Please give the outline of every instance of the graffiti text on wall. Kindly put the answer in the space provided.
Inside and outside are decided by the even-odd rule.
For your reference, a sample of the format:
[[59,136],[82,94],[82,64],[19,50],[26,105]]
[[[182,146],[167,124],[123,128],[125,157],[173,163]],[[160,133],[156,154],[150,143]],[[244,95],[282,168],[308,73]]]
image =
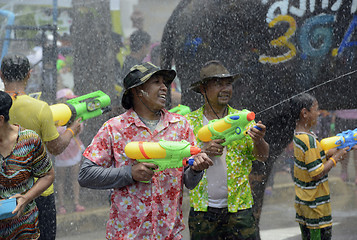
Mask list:
[[[298,6],[294,6],[290,3],[289,5],[289,0],[281,0],[273,3],[269,8],[266,16],[266,20],[268,23],[273,20],[276,16],[281,15],[290,15],[299,17],[303,17],[308,10],[310,13],[314,13],[317,4],[321,4],[321,9],[328,10],[329,6],[331,11],[335,12],[339,10],[342,5],[343,0],[337,0],[331,1],[331,5],[329,0],[318,0],[320,1],[312,0],[299,0]],[[350,8],[350,13],[353,14],[357,11],[357,0],[352,0]],[[269,0],[260,0],[264,5],[268,4]],[[306,3],[309,2],[309,4]]]
[[[336,46],[332,46],[333,42],[333,33],[332,24],[335,20],[335,16],[328,14],[322,14],[306,19],[297,34],[297,42],[302,52],[300,56],[305,59],[307,56],[314,57],[321,57],[325,56],[331,52],[332,57],[342,53],[347,48],[357,46],[357,41],[350,41],[352,35],[357,25],[357,15],[353,17],[351,22],[338,48]],[[279,64],[290,60],[297,55],[296,46],[289,40],[295,33],[297,28],[295,19],[291,16],[287,15],[279,15],[269,22],[269,27],[272,28],[282,22],[287,22],[290,26],[283,36],[273,40],[269,43],[274,47],[279,47],[286,48],[286,53],[276,56],[271,56],[261,55],[259,59],[261,63]],[[319,40],[320,42],[317,49],[314,47]]]

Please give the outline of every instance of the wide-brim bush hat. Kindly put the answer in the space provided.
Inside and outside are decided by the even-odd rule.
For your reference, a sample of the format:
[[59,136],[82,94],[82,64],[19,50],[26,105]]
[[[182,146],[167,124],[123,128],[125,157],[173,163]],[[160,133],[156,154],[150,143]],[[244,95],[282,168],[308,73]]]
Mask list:
[[133,66],[130,71],[125,77],[123,81],[124,87],[124,92],[122,98],[122,105],[125,109],[129,109],[133,106],[132,99],[130,95],[130,89],[134,88],[143,84],[147,81],[154,75],[159,75],[163,76],[166,85],[169,86],[172,82],[176,76],[176,71],[169,69],[161,69],[150,62],[145,62],[145,63],[138,65]]
[[192,84],[191,84],[190,88],[194,91],[198,93],[200,93],[200,86],[208,81],[212,79],[221,79],[232,78],[233,80],[234,81],[240,77],[240,75],[238,74],[231,74],[221,62],[217,60],[212,60],[210,61],[205,63],[203,67],[201,68],[200,73],[200,80]]

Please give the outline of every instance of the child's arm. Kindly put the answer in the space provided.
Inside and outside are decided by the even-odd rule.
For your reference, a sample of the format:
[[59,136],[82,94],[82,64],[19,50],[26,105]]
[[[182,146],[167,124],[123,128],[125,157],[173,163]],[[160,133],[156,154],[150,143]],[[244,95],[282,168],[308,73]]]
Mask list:
[[311,178],[315,181],[318,180],[322,177],[326,175],[337,163],[345,159],[347,152],[347,150],[350,148],[348,147],[341,149],[338,150],[336,149],[327,154],[330,154],[333,152],[332,157],[328,157],[328,155],[326,157],[329,159],[323,164],[324,166],[324,168],[322,172],[316,176],[315,176]]
[[333,148],[325,152],[326,156],[327,159],[331,158],[337,151],[337,148]]

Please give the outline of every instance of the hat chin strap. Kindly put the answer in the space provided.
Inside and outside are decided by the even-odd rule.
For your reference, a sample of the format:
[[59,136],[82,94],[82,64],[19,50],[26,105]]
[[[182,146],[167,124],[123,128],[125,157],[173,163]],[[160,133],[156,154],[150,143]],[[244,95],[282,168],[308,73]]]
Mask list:
[[206,88],[207,87],[203,86],[204,92],[205,94],[204,95],[208,104],[214,113],[216,115],[217,119],[223,118],[225,113],[227,110],[228,108],[226,103],[226,105],[222,115],[222,117],[219,117],[215,110],[214,109],[211,105],[209,99],[207,97]]
[[[145,106],[148,110],[156,115],[160,116],[161,114],[160,110],[155,112],[155,111],[149,108],[141,99],[141,98],[138,93],[138,89],[135,89],[136,94],[141,103]],[[144,93],[148,94],[147,93],[141,90],[144,95]]]

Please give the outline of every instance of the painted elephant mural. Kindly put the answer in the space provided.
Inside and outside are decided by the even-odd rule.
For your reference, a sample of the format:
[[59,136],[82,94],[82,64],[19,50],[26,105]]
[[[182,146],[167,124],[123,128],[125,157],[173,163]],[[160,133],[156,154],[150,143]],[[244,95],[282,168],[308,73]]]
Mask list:
[[282,0],[278,1],[268,0],[182,0],[173,12],[165,27],[162,39],[162,67],[167,68],[175,64],[183,89],[182,102],[194,109],[202,105],[200,96],[189,90],[189,86],[198,79],[200,67],[208,60],[217,59],[224,63],[231,72],[241,74],[241,80],[235,83],[233,99],[231,105],[237,108],[246,108],[257,113],[257,119],[263,121],[267,126],[268,131],[266,136],[271,148],[270,157],[267,164],[254,163],[251,179],[255,200],[254,210],[258,223],[263,202],[265,183],[275,160],[291,140],[295,123],[293,120],[297,113],[289,104],[289,98],[304,91],[308,91],[317,97],[321,109],[331,110],[357,108],[356,55],[357,51],[357,0],[344,1],[340,0]]

